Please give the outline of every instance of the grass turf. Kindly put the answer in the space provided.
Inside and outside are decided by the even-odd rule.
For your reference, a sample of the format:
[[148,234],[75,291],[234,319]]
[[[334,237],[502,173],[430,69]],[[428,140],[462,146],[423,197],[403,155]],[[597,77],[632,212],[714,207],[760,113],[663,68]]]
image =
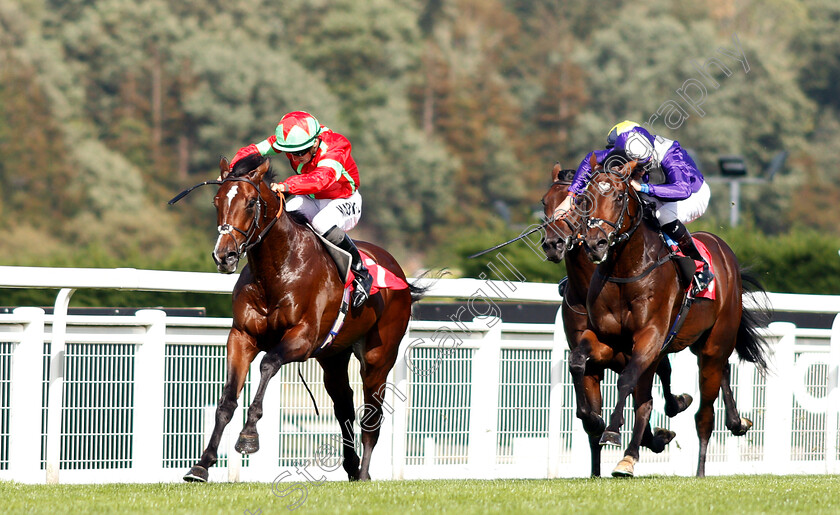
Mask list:
[[[234,514],[330,513],[341,514],[354,513],[395,515],[403,513],[566,513],[619,514],[623,513],[666,514],[714,513],[729,514],[783,513],[840,514],[840,476],[731,476],[700,479],[677,477],[645,477],[628,480],[606,479],[379,481],[367,483],[339,483],[307,484],[305,500],[301,490],[286,490],[285,498],[274,494],[271,484],[257,483],[220,484],[185,484],[39,485],[0,483],[3,513],[91,513]],[[293,511],[294,502],[304,499]]]

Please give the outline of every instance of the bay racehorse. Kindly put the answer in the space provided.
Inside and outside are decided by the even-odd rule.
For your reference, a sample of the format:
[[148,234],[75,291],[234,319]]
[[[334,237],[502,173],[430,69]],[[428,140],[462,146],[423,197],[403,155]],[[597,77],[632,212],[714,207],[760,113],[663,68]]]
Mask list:
[[[697,476],[704,477],[707,448],[714,425],[714,403],[721,388],[729,386],[729,358],[735,350],[741,359],[754,363],[762,373],[767,369],[767,346],[758,333],[759,313],[744,310],[745,283],[760,291],[760,285],[742,271],[731,248],[717,236],[700,231],[694,236],[708,251],[716,278],[706,294],[699,293],[686,313],[681,310],[690,287],[681,277],[679,269],[668,256],[670,252],[657,227],[645,217],[643,199],[629,184],[631,179],[638,179],[643,171],[633,161],[607,170],[592,159],[593,174],[585,193],[587,207],[583,214],[582,241],[587,256],[596,266],[586,293],[586,307],[590,326],[581,336],[581,345],[592,349],[604,344],[630,356],[618,379],[618,400],[601,439],[602,444],[620,445],[619,431],[624,422],[624,407],[628,396],[634,392],[635,408],[631,441],[613,475],[630,476],[639,457],[639,446],[651,413],[651,390],[654,371],[667,354],[689,348],[698,358],[700,400],[695,419],[699,442]],[[736,435],[745,433],[752,424],[739,416],[730,392],[725,391],[726,425]],[[679,316],[683,322],[681,326],[675,322]]]
[[[576,413],[589,437],[591,456],[591,476],[600,476],[601,456],[600,439],[606,426],[602,416],[602,401],[600,385],[606,368],[619,373],[626,367],[629,356],[595,340],[582,338],[589,327],[589,319],[586,309],[586,301],[589,284],[596,267],[582,250],[579,237],[585,208],[573,210],[564,217],[552,221],[546,225],[542,246],[547,258],[554,263],[565,260],[568,277],[562,292],[563,300],[561,311],[564,331],[570,350],[569,365],[576,396]],[[552,183],[542,200],[546,219],[552,220],[556,209],[568,195],[574,170],[563,170],[558,163],[552,170]],[[666,416],[672,417],[685,410],[693,400],[689,394],[673,395],[671,389],[671,369],[669,359],[661,359],[657,371],[663,390]],[[649,423],[640,444],[656,453],[662,452],[675,435],[673,431],[660,428],[650,429]]]
[[[343,466],[350,480],[368,480],[371,454],[379,436],[385,380],[398,355],[398,347],[408,325],[412,302],[420,299],[425,289],[407,284],[402,268],[388,252],[370,243],[358,242],[360,250],[406,284],[404,289],[381,289],[359,308],[350,309],[343,325],[331,345],[322,349],[342,305],[345,282],[318,237],[296,213],[286,212],[284,198],[278,198],[268,187],[272,177],[269,160],[260,156],[249,156],[239,161],[232,171],[225,158],[220,161],[220,179],[208,183],[220,185],[214,200],[220,234],[212,255],[220,272],[233,274],[246,251],[248,258],[233,291],[233,324],[227,340],[227,377],[215,414],[215,425],[207,446],[199,460],[183,478],[187,481],[207,481],[209,467],[216,463],[218,446],[224,429],[231,419],[251,363],[260,351],[266,351],[259,368],[261,377],[235,448],[241,454],[255,453],[260,447],[256,425],[263,413],[263,399],[269,381],[283,364],[304,361],[314,356],[324,371],[324,385],[333,402],[343,439]],[[360,360],[365,404],[365,411],[361,421],[363,452],[361,461],[355,450],[353,426],[355,414],[347,367],[352,353]],[[169,202],[178,200],[185,192]]]

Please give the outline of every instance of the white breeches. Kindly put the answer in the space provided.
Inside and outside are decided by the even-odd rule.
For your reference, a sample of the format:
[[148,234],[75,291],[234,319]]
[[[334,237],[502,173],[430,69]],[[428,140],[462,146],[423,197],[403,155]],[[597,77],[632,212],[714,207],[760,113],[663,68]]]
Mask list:
[[687,198],[679,201],[664,201],[658,198],[652,197],[656,206],[656,216],[662,226],[663,225],[678,219],[685,224],[690,222],[698,218],[706,211],[710,200],[710,187],[704,182],[700,189]]
[[286,210],[295,211],[302,213],[317,231],[322,235],[335,225],[346,232],[356,226],[361,216],[362,200],[361,194],[357,190],[349,198],[329,199],[316,199],[303,195],[295,195],[286,200]]

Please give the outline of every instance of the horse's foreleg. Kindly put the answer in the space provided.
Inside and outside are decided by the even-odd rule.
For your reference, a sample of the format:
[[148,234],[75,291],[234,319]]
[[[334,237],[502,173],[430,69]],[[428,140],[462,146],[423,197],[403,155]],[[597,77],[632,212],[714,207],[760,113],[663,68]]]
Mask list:
[[581,421],[589,440],[591,460],[591,476],[600,477],[600,460],[601,452],[600,439],[605,427],[605,423],[601,415],[602,398],[600,388],[600,377],[587,372],[587,363],[590,357],[591,344],[589,338],[595,338],[588,330],[578,344],[571,350],[569,358],[569,369],[573,384],[576,398],[576,415]]
[[253,340],[249,335],[237,329],[232,329],[229,335],[227,345],[227,378],[215,412],[215,425],[207,446],[200,459],[183,478],[186,481],[206,482],[209,476],[207,469],[216,463],[218,447],[224,429],[230,421],[237,404],[237,399],[244,385],[250,364],[258,352]]
[[651,368],[659,353],[658,342],[661,341],[659,332],[651,330],[635,336],[633,350],[630,360],[619,376],[617,387],[618,393],[616,405],[610,417],[610,421],[600,441],[601,445],[620,445],[620,430],[624,423],[624,409],[627,399],[634,390],[643,374]]
[[651,394],[653,374],[651,371],[647,371],[641,377],[637,386],[634,391],[634,406],[635,404],[633,431],[629,445],[625,452],[624,458],[614,470],[612,475],[616,477],[632,477],[634,474],[634,466],[639,458],[639,450],[642,440],[646,433],[650,433],[649,423],[652,407],[652,398]]
[[359,480],[359,469],[360,459],[355,449],[354,432],[353,428],[355,419],[355,413],[353,401],[353,391],[350,386],[348,374],[348,363],[353,349],[349,348],[340,354],[319,361],[324,371],[324,386],[333,401],[335,416],[339,424],[342,437],[343,455],[343,467],[347,473],[350,481]]
[[251,454],[259,451],[259,439],[256,425],[263,415],[263,403],[268,384],[283,364],[296,361],[304,361],[308,348],[308,339],[300,336],[304,329],[297,331],[289,331],[277,346],[266,352],[260,363],[260,381],[248,410],[246,421],[235,445],[235,450],[241,454]]
[[259,439],[256,424],[261,418],[263,414],[263,399],[270,379],[276,374],[279,369],[285,362],[280,354],[275,351],[271,351],[266,353],[260,363],[260,382],[249,407],[246,421],[240,433],[235,446],[235,450],[239,453],[245,455],[254,453],[259,450]]
[[600,378],[587,369],[591,358],[592,341],[597,341],[595,334],[588,330],[584,333],[577,346],[571,350],[568,365],[574,388],[576,399],[576,416],[580,419],[587,434],[592,435],[599,435],[603,432],[605,424],[601,416],[601,405]]

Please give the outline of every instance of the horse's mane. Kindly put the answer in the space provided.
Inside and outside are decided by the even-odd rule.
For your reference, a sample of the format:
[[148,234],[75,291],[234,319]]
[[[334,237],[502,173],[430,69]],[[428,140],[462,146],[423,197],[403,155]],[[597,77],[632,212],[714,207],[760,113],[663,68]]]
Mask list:
[[[230,173],[229,177],[241,177],[246,175],[263,164],[268,158],[257,154],[253,154],[240,159],[234,166]],[[302,226],[306,226],[308,221],[303,213],[296,211],[285,211],[289,218],[295,223]],[[263,182],[269,185],[274,182],[277,177],[272,167],[270,165],[268,170],[263,177]]]

